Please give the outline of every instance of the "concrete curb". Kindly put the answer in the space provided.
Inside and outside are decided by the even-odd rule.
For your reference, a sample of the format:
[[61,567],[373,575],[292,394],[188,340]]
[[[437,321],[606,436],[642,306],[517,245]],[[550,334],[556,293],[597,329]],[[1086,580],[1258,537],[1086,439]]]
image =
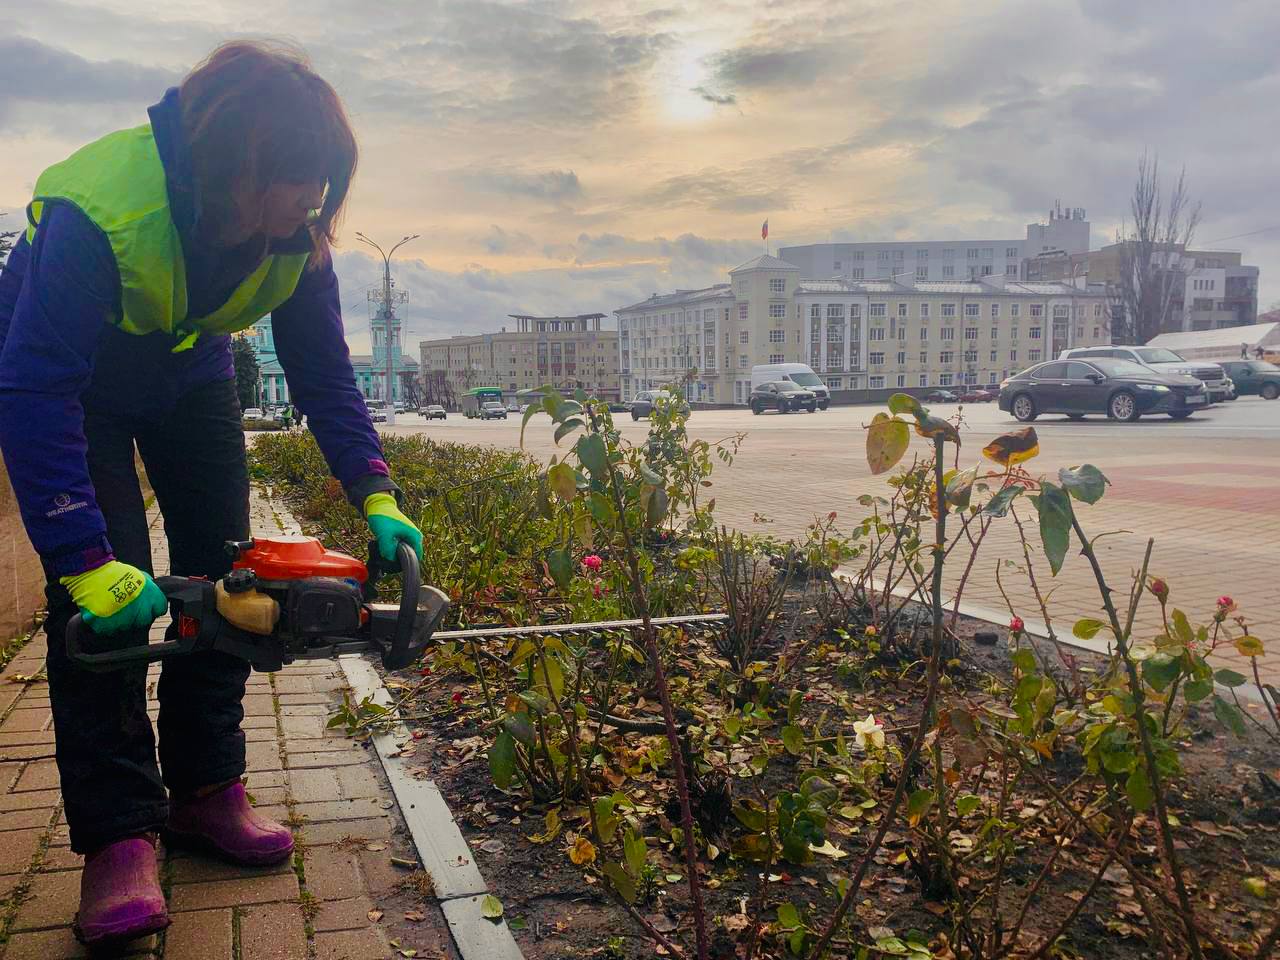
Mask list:
[[[409,730],[400,722],[389,730],[374,734],[372,741],[409,830],[422,867],[431,874],[440,904],[456,947],[463,960],[524,960],[504,919],[496,923],[481,916],[480,903],[489,890],[447,804],[434,782],[417,779],[408,774],[404,760],[398,756],[400,745],[411,738]],[[387,707],[394,701],[375,669],[360,655],[345,655],[338,658],[357,703],[370,696],[373,702]]]

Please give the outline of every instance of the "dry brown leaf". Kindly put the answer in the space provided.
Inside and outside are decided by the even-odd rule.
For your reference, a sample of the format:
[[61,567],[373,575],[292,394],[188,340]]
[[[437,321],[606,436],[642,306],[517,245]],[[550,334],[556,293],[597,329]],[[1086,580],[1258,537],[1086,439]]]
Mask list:
[[375,908],[368,911],[367,916],[371,923],[377,923],[384,917],[384,911]]

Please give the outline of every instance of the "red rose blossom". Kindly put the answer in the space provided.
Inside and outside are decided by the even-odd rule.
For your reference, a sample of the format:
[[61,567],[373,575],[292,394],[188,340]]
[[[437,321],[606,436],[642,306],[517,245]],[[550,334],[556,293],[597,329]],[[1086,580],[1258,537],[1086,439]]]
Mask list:
[[456,705],[462,704],[463,699],[463,694],[461,691],[457,691],[452,694],[452,702]]
[[1025,627],[1023,620],[1020,617],[1014,616],[1009,623],[1009,631],[1016,633],[1020,633],[1024,631]]
[[1168,597],[1169,591],[1168,585],[1162,578],[1153,578],[1150,583],[1148,588],[1153,595],[1158,599],[1163,600]]
[[1229,596],[1224,595],[1218,598],[1216,602],[1218,607],[1226,609],[1234,608],[1235,604],[1234,600]]
[[592,554],[583,558],[582,565],[593,572],[599,571],[603,565],[603,560],[600,556]]

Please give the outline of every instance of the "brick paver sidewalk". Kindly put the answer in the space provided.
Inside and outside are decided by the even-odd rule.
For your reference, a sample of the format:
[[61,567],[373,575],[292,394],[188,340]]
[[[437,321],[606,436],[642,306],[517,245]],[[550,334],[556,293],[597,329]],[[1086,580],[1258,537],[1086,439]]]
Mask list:
[[[381,960],[392,957],[454,958],[446,925],[435,902],[412,903],[402,887],[408,873],[390,861],[393,855],[412,862],[415,854],[375,753],[324,727],[346,684],[341,669],[331,661],[296,664],[272,675],[253,673],[244,703],[248,756],[247,787],[259,809],[294,826],[298,857],[274,868],[244,869],[193,854],[161,851],[161,874],[174,924],[162,935],[137,942],[131,954],[173,960]],[[81,858],[71,852],[60,800],[47,686],[43,682],[21,683],[15,678],[40,674],[47,646],[40,633],[0,675],[0,926],[2,960],[60,960],[87,955],[69,930],[79,898]],[[263,500],[254,499],[254,530],[261,535],[279,533],[280,527]],[[155,566],[166,569],[166,547],[158,513],[152,523]],[[149,675],[153,698],[158,666]]]

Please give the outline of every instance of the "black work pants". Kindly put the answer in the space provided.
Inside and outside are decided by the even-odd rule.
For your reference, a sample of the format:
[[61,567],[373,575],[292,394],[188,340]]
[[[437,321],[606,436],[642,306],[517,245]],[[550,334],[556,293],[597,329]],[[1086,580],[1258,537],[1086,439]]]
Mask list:
[[[159,768],[155,738],[147,711],[147,673],[145,665],[101,673],[85,671],[68,660],[64,638],[66,623],[77,610],[66,590],[51,576],[47,588],[48,676],[55,727],[57,762],[73,850],[83,854],[121,838],[161,828],[169,812],[166,789],[179,797],[242,776],[245,766],[242,699],[250,667],[244,661],[216,651],[164,660],[158,685]],[[118,395],[95,384],[83,397],[90,474],[116,558],[153,574],[146,510],[135,467],[135,442],[163,517],[171,574],[218,578],[231,568],[223,543],[248,538],[248,480],[239,404],[233,380],[200,386],[166,404],[161,414],[125,414]],[[128,642],[147,642],[142,630]]]

